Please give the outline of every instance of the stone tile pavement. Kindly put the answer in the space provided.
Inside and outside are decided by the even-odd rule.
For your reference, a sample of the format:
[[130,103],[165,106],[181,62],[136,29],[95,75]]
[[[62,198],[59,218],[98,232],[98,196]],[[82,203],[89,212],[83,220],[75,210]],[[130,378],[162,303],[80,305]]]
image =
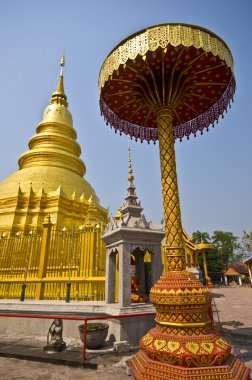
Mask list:
[[79,380],[87,379],[94,380],[128,380],[132,377],[127,376],[124,368],[120,372],[118,369],[108,368],[104,369],[104,366],[98,366],[98,370],[79,368],[62,365],[58,365],[49,363],[37,362],[33,362],[25,360],[21,360],[12,358],[6,358],[0,357],[0,376],[1,380],[66,380],[64,379]]
[[212,289],[213,298],[217,308],[218,313],[213,308],[215,321],[218,322],[218,314],[221,325],[222,333],[225,339],[231,343],[233,347],[233,352],[239,357],[242,362],[246,363],[246,366],[252,369],[252,287],[221,287],[219,288]]
[[[68,350],[61,358],[65,365],[54,364],[46,362],[39,362],[28,360],[21,360],[11,357],[0,357],[0,380],[7,380],[71,380],[85,379],[100,380],[120,380],[133,379],[126,374],[126,367],[125,362],[132,353],[120,355],[116,355],[109,347],[106,350],[87,353],[87,360],[85,363],[94,367],[95,369],[76,367],[80,362],[82,346],[79,340],[69,340],[65,339],[68,346]],[[222,332],[225,338],[232,343],[234,352],[248,367],[252,369],[252,288],[223,288],[212,289],[216,308],[213,309],[216,322],[218,322],[218,314],[222,325]],[[30,359],[37,360],[48,360],[43,353],[43,347],[45,344],[45,338],[37,337],[32,338],[24,336],[6,335],[0,335],[0,355],[6,353],[15,356],[15,354],[30,353]],[[72,366],[67,365],[67,361],[71,362],[72,359]]]
[[132,356],[133,352],[119,355],[114,352],[112,345],[108,343],[104,349],[91,350],[87,350],[86,355],[86,361],[82,362],[82,344],[80,339],[64,339],[67,344],[67,350],[57,353],[46,353],[43,349],[46,343],[46,339],[40,336],[34,337],[23,335],[22,336],[13,334],[12,336],[4,335],[0,335],[0,379],[8,380],[11,379],[53,380],[64,379],[85,379],[89,377],[93,380],[100,379],[107,379],[124,380],[129,378],[126,372],[126,360]]

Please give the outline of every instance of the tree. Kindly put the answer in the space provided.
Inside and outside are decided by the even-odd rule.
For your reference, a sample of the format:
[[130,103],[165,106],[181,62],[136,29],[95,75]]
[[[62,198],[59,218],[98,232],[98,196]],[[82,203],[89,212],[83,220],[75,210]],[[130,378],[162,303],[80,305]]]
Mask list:
[[[209,250],[206,253],[207,265],[209,274],[219,273],[220,271],[228,268],[230,262],[240,262],[243,256],[240,250],[241,247],[238,241],[238,237],[234,236],[232,232],[226,232],[219,230],[214,231],[212,237],[206,232],[202,232],[198,230],[192,234],[193,236],[194,242],[198,244],[202,242],[205,243],[212,243],[215,245],[215,249]],[[246,239],[247,245],[251,244],[250,245],[252,252],[252,234],[246,234]],[[199,263],[202,269],[202,261],[199,256]]]
[[249,257],[252,253],[252,232],[249,232],[243,231],[243,235],[241,239],[241,247],[242,251],[246,256],[249,255]]
[[234,236],[232,232],[226,232],[218,230],[213,232],[212,241],[214,245],[215,243],[216,248],[221,255],[223,260],[224,268],[227,269],[230,262],[236,262],[240,261],[243,255],[237,252],[240,248],[240,244],[238,242],[238,237]]
[[202,232],[198,230],[192,234],[194,242],[197,244],[201,243],[201,242],[205,243],[209,243],[210,241],[210,237],[208,233],[206,232]]
[[[223,269],[223,259],[221,253],[217,250],[219,249],[214,249],[206,251],[206,258],[208,271],[210,275],[216,273]],[[211,243],[211,239],[209,233],[205,232],[202,232],[198,230],[192,234],[194,242],[197,244],[204,243]],[[203,261],[202,257],[200,254],[198,259],[200,267],[203,271],[204,270]]]
[[223,258],[221,253],[218,249],[214,249],[212,250],[208,250],[206,253],[206,258],[208,271],[209,275],[211,275],[219,273],[223,268]]

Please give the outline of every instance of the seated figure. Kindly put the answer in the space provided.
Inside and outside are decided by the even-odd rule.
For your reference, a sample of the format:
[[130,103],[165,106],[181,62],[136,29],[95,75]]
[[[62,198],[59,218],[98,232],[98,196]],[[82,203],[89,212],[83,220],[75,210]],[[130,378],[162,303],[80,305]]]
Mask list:
[[135,279],[133,276],[131,279],[131,303],[145,303],[149,301],[148,296],[143,294],[139,294],[139,286],[141,282],[140,278]]
[[58,351],[58,352],[63,350],[66,348],[66,344],[63,340],[62,336],[63,330],[63,323],[61,319],[55,319],[52,323],[49,329],[47,336],[47,346],[43,348],[46,351]]

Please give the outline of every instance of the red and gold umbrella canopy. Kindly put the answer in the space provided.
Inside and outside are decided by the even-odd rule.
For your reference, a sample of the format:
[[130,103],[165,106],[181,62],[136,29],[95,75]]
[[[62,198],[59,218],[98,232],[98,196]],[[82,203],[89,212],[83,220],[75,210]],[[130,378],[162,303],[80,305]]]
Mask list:
[[225,42],[212,32],[197,26],[181,24],[166,24],[152,27],[141,31],[129,37],[112,50],[104,62],[100,72],[99,81],[101,111],[108,123],[117,130],[140,140],[154,141],[158,140],[158,132],[156,114],[161,107],[167,107],[172,110],[174,139],[181,138],[200,132],[217,122],[219,117],[227,110],[235,91],[235,81],[233,71],[233,59],[230,51]]

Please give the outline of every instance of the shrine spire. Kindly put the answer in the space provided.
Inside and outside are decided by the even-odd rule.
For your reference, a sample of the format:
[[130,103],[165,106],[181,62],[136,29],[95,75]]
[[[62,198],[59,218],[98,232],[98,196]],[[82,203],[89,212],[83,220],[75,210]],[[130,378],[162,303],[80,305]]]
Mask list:
[[68,106],[67,99],[67,97],[64,90],[63,71],[63,67],[65,66],[65,58],[64,53],[63,53],[60,64],[61,67],[59,80],[57,86],[56,91],[52,94],[51,103],[61,104],[65,106],[66,107]]
[[128,143],[128,179],[131,183],[132,181],[133,183],[134,177],[132,174],[133,172],[132,167],[131,154],[130,147],[130,143]]
[[125,201],[122,207],[121,212],[122,215],[128,215],[136,217],[140,217],[143,209],[141,206],[141,204],[138,200],[138,198],[136,194],[136,189],[133,181],[134,181],[131,156],[130,144],[128,144],[128,178],[129,184],[127,190],[127,196],[125,197]]

